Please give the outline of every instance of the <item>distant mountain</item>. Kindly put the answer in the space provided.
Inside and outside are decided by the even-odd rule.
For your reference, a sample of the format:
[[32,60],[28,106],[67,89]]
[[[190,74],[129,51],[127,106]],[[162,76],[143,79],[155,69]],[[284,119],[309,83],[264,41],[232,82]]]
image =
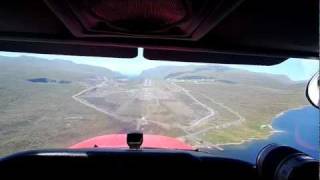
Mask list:
[[140,74],[140,78],[146,78],[161,79],[165,79],[168,75],[173,74],[179,73],[183,73],[194,70],[194,68],[197,66],[160,66],[158,67],[157,67],[145,70]]
[[84,78],[105,77],[112,78],[123,77],[120,73],[115,72],[105,68],[86,65],[78,64],[69,61],[59,60],[49,60],[38,58],[26,56],[19,57],[0,57],[0,68],[1,66],[0,76],[5,75],[11,74],[11,77],[22,78],[26,79],[39,78],[43,78],[64,80],[69,81],[80,80],[84,80]]
[[231,68],[223,66],[212,66],[194,65],[191,65],[187,66],[161,66],[149,69],[142,72],[140,76],[142,78],[151,78],[166,79],[171,78],[184,74],[189,73],[193,73],[201,71],[214,71],[218,72],[230,70]]
[[141,76],[143,78],[151,78],[168,79],[191,80],[208,79],[215,80],[222,83],[235,84],[239,83],[242,84],[258,86],[270,88],[278,88],[282,89],[292,87],[301,87],[304,83],[297,84],[284,75],[278,75],[263,73],[258,73],[240,69],[223,66],[216,65],[204,66],[194,66],[165,66],[149,69],[143,72]]

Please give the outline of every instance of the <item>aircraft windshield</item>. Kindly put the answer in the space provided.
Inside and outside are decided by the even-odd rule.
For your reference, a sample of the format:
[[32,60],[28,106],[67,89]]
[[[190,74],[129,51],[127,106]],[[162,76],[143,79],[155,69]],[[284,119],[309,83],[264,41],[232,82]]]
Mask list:
[[318,110],[310,105],[305,95],[305,89],[308,81],[319,69],[319,62],[314,60],[290,59],[275,66],[231,65],[154,61],[148,61],[140,57],[133,59],[122,59],[66,56],[14,53],[0,52],[0,156],[24,150],[43,148],[66,148],[86,139],[107,134],[120,134],[136,131],[141,131],[145,134],[153,134],[173,137],[196,148],[223,149],[232,146],[240,147],[244,144],[252,144],[263,139],[268,141],[292,145],[311,154],[318,152],[319,130]]

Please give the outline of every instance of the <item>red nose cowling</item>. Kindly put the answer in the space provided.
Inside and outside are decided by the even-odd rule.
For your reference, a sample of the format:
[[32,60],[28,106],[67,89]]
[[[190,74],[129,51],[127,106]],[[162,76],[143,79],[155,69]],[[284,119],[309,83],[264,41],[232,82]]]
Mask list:
[[[128,148],[128,146],[126,140],[126,134],[110,134],[112,135],[107,135],[99,136],[89,139],[85,140],[70,147],[68,147],[72,149],[91,148]],[[142,148],[152,148],[171,149],[190,150],[194,150],[193,149],[190,145],[188,145],[177,139],[165,136],[157,135],[144,135],[143,137],[143,141]]]

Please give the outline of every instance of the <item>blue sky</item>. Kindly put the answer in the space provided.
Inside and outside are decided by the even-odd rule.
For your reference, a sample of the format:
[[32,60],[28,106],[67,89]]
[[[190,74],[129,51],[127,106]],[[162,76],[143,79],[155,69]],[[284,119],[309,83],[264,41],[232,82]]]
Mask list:
[[[103,67],[128,75],[138,75],[144,70],[160,66],[166,65],[183,66],[195,64],[196,65],[206,65],[203,63],[191,63],[181,62],[159,61],[150,61],[143,58],[142,53],[142,49],[139,49],[139,54],[136,58],[132,59],[107,58],[97,57],[72,56],[56,55],[36,54],[28,53],[0,52],[0,56],[18,57],[23,55],[24,56],[30,56],[42,58],[50,60],[55,60],[57,59],[62,60],[71,61],[78,64],[85,64],[95,66]],[[266,73],[275,74],[287,75],[291,79],[297,81],[310,79],[312,75],[319,71],[319,61],[315,60],[308,60],[291,58],[284,62],[280,64],[272,66],[266,66],[244,65],[225,65],[228,66],[243,69],[255,72],[262,72]]]

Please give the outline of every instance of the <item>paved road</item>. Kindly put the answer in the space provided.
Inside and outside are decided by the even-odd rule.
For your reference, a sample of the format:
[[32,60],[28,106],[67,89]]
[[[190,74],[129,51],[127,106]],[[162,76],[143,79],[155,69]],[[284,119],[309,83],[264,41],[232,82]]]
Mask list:
[[[99,92],[105,92],[100,97],[105,99],[109,96],[117,96],[119,90],[110,91],[110,86],[120,86],[116,83],[110,84],[108,79],[104,78],[102,82],[94,86],[89,87],[72,96],[76,101],[116,119],[121,121],[132,122],[136,121],[136,130],[141,130],[142,132],[145,126],[152,124],[164,129],[170,130],[172,128],[181,129],[185,134],[179,137],[182,139],[186,139],[196,145],[208,147],[214,147],[214,144],[199,139],[199,135],[200,135],[211,130],[225,128],[238,124],[245,120],[240,114],[222,103],[216,102],[213,98],[201,93],[192,91],[172,81],[157,81],[149,79],[146,79],[136,86],[136,89],[128,88],[126,90],[126,86],[122,86],[121,93],[127,93],[128,97],[131,97],[126,101],[121,103],[122,108],[132,109],[136,102],[140,102],[142,106],[141,116],[134,118],[129,118],[119,114],[115,111],[111,111],[103,107],[88,101],[83,98],[83,96],[97,96],[97,90],[103,90]],[[172,97],[177,98],[177,94],[187,97],[189,103],[196,105],[202,113],[202,116],[200,116],[195,119],[189,119],[187,125],[179,124],[178,120],[174,122],[163,121],[154,119],[154,112],[150,111],[150,107],[162,109],[168,108],[162,104]],[[205,104],[210,102],[223,108],[237,117],[234,121],[213,125],[213,123],[209,123],[207,127],[198,130],[194,133],[194,129],[200,125],[210,122],[215,121],[215,111],[210,104]],[[186,106],[189,105],[185,102]],[[200,100],[199,97],[203,97]],[[109,91],[105,90],[108,88]]]
[[108,111],[102,108],[95,106],[97,105],[92,104],[85,100],[86,99],[81,98],[81,96],[95,90],[99,88],[102,88],[108,84],[107,79],[104,79],[102,82],[94,86],[90,87],[87,88],[72,96],[73,99],[78,102],[95,110],[105,114],[119,120],[125,120],[121,117],[120,117],[116,114]]
[[206,104],[202,102],[198,99],[192,95],[192,93],[188,90],[178,85],[174,82],[171,82],[171,84],[177,87],[191,99],[197,104],[204,108],[204,109],[208,111],[208,114],[200,118],[193,120],[191,126],[190,124],[190,128],[197,126],[203,122],[209,119],[214,117],[215,113],[213,109]]

